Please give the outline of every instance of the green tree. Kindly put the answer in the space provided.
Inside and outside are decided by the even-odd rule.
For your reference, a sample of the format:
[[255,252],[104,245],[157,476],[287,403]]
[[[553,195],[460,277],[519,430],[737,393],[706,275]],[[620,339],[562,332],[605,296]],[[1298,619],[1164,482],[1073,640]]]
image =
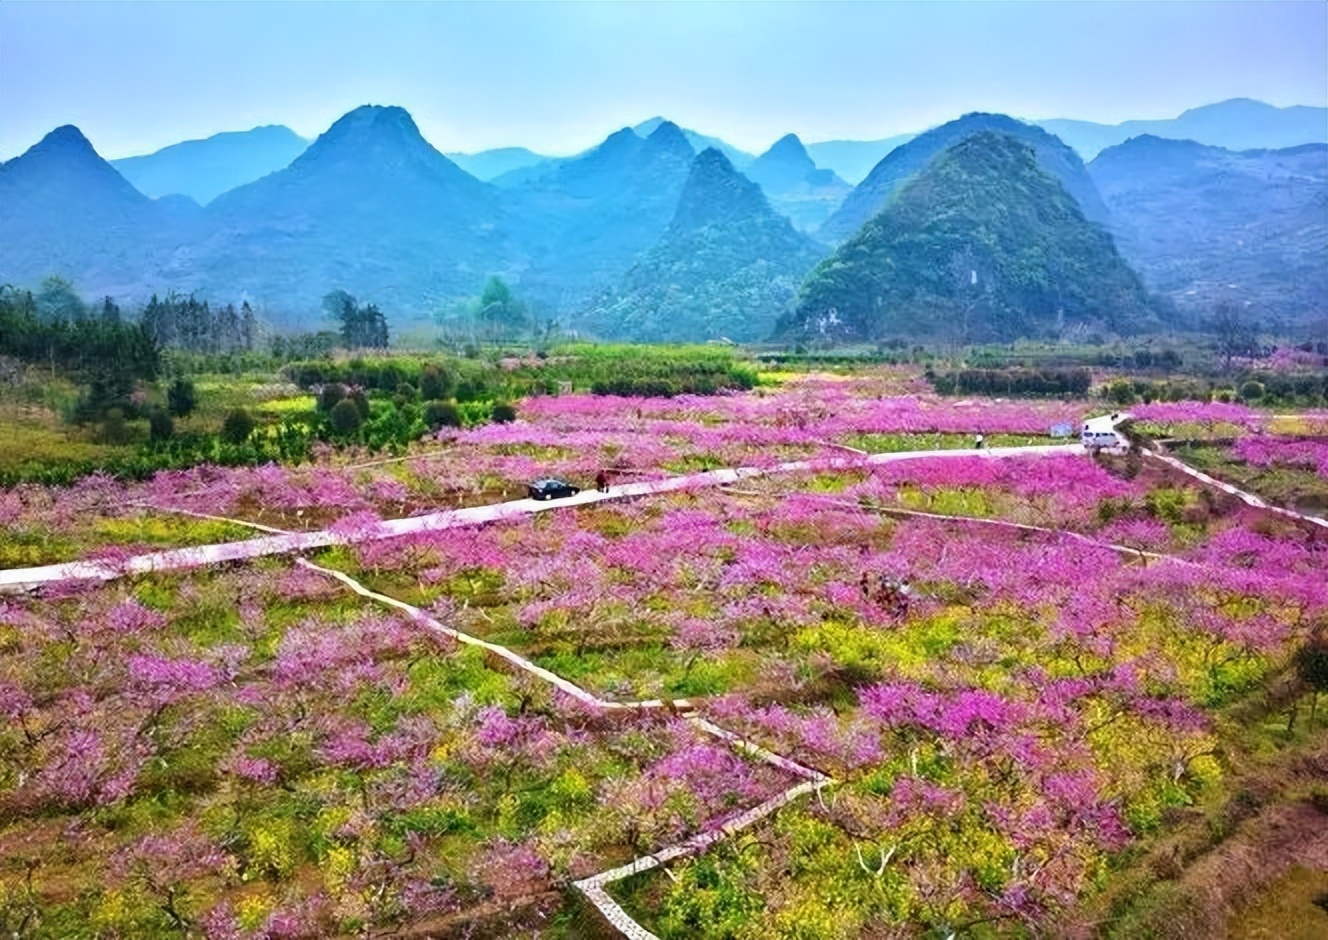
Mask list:
[[454,380],[450,373],[436,364],[429,364],[422,369],[420,379],[420,393],[422,398],[426,400],[441,400],[450,396],[454,390]]
[[432,431],[444,427],[461,427],[461,418],[459,410],[454,402],[432,401],[425,405],[423,416],[426,424]]
[[1328,692],[1328,631],[1321,629],[1314,632],[1304,646],[1297,652],[1295,661],[1297,676],[1306,688],[1312,693],[1310,723],[1312,729],[1316,718],[1318,697],[1321,692]]
[[333,433],[340,437],[346,437],[352,435],[362,427],[364,420],[363,416],[353,400],[348,398],[340,401],[332,408],[329,414],[329,420]]
[[340,383],[327,383],[322,387],[317,400],[317,409],[322,412],[329,413],[346,397],[346,390]]
[[476,309],[476,320],[496,332],[511,333],[518,333],[528,326],[528,317],[525,305],[514,297],[509,287],[502,278],[495,275],[490,277],[485,286]]
[[343,344],[348,348],[386,348],[389,343],[389,330],[384,314],[372,303],[360,307],[356,298],[345,291],[339,289],[328,293],[321,304],[329,316],[340,323],[340,334]]
[[196,387],[192,381],[183,377],[177,377],[171,384],[167,391],[167,404],[170,415],[179,418],[185,418],[194,411],[197,406],[198,397]]
[[46,320],[80,320],[86,317],[86,307],[69,281],[59,276],[49,276],[43,280],[42,285],[36,296],[36,302],[39,316]]
[[174,435],[174,423],[170,415],[164,409],[154,408],[149,415],[149,440],[154,443],[163,443],[171,439]]
[[242,408],[236,408],[228,413],[224,418],[221,430],[221,437],[224,442],[238,446],[246,442],[256,427],[255,421],[248,411]]

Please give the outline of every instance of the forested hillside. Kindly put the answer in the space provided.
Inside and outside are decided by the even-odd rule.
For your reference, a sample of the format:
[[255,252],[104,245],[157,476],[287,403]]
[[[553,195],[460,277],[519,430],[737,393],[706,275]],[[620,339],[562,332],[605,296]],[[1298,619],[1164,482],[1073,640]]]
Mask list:
[[1109,234],[1086,220],[1077,203],[1059,182],[1040,168],[1034,149],[1006,135],[984,133],[955,144],[904,186],[894,200],[810,274],[801,289],[795,315],[784,321],[788,334],[816,339],[922,337],[962,342],[1056,335],[1075,325],[1125,333],[1158,325],[1157,317],[1140,281],[1117,254]]
[[838,211],[823,225],[817,235],[823,239],[838,241],[848,238],[890,201],[907,180],[927,166],[936,155],[971,136],[988,131],[1005,134],[1031,146],[1042,169],[1055,177],[1078,204],[1083,215],[1091,221],[1105,224],[1108,213],[1079,157],[1060,140],[1040,128],[1000,114],[972,113],[922,134],[892,150],[846,198]]
[[823,255],[823,249],[771,209],[759,187],[738,173],[720,151],[708,148],[694,159],[673,218],[660,241],[627,272],[620,285],[598,297],[585,322],[596,335],[655,341],[672,341],[722,338],[740,342],[768,337],[778,315],[788,306],[804,273]]

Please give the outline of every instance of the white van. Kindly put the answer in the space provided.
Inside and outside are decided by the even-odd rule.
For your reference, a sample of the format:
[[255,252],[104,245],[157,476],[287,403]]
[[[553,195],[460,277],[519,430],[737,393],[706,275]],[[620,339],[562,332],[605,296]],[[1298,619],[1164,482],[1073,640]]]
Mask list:
[[1086,424],[1081,435],[1081,444],[1089,450],[1122,446],[1123,442],[1119,434],[1113,430],[1094,429]]

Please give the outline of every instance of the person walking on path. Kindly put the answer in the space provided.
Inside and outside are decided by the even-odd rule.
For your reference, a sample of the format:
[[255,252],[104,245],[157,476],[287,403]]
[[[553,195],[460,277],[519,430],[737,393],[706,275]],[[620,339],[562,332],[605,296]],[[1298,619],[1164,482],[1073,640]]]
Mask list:
[[609,489],[607,474],[601,469],[597,474],[595,479],[597,492],[608,493]]
[[983,449],[985,442],[984,436],[981,434],[976,434],[975,447],[977,449]]

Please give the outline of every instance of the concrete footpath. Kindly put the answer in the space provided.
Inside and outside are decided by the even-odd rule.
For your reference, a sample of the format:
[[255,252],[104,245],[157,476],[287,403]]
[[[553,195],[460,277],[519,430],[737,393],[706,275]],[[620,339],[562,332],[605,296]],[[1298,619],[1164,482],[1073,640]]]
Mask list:
[[708,488],[773,474],[840,470],[915,459],[971,457],[993,458],[1085,454],[1080,444],[993,448],[981,450],[956,449],[915,451],[788,462],[772,466],[721,469],[651,481],[613,486],[607,494],[589,489],[569,498],[547,501],[523,499],[383,521],[358,533],[325,530],[268,535],[251,539],[147,553],[118,561],[80,561],[0,571],[0,594],[27,591],[45,584],[67,580],[111,580],[130,575],[179,570],[277,555],[292,554],[345,544],[353,544],[423,532],[484,524],[560,508],[694,489]]

